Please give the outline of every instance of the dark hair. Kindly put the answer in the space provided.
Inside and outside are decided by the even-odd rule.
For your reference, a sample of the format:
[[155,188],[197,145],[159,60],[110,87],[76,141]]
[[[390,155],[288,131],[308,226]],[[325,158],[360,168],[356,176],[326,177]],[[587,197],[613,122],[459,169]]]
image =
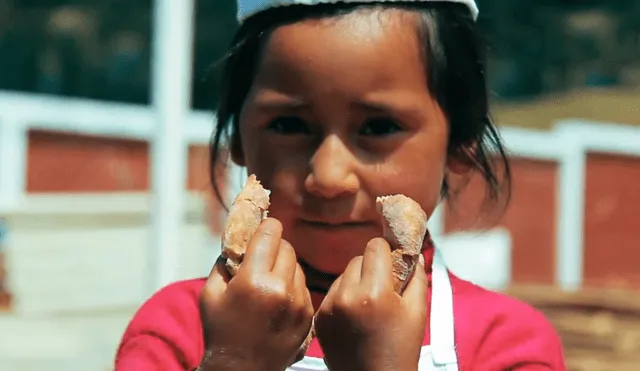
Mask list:
[[[489,115],[489,99],[485,71],[486,63],[485,44],[467,7],[458,3],[430,2],[388,3],[305,5],[283,7],[264,11],[247,19],[237,32],[224,62],[220,98],[217,114],[218,126],[212,139],[210,151],[211,169],[211,180],[217,197],[224,205],[217,182],[217,170],[222,161],[224,143],[239,144],[238,117],[251,86],[262,50],[272,31],[280,26],[311,18],[336,17],[362,9],[376,9],[399,8],[416,12],[418,16],[417,31],[422,42],[428,81],[428,87],[447,117],[450,125],[449,154],[466,162],[480,173],[486,184],[486,201],[497,201],[505,193],[507,203],[510,196],[511,175],[505,149],[498,132]],[[442,197],[451,196],[452,190],[446,178],[441,193]],[[496,151],[498,162],[492,158],[491,151]]]

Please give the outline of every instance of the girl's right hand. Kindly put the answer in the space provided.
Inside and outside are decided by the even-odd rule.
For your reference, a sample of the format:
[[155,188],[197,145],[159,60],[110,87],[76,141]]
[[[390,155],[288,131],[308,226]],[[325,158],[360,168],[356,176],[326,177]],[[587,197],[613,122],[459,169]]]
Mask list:
[[222,259],[216,263],[200,295],[200,310],[202,318],[206,353],[200,370],[285,370],[294,360],[301,345],[308,334],[314,312],[302,269],[298,264],[293,247],[282,238],[282,226],[279,221],[270,218],[263,221],[251,241],[242,264],[235,277],[229,277]]

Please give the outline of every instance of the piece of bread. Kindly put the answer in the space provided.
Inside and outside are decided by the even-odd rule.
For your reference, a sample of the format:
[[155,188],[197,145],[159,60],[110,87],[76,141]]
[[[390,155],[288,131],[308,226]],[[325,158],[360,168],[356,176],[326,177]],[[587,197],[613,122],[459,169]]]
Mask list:
[[232,276],[235,276],[245,254],[251,239],[256,232],[261,222],[267,215],[267,210],[270,205],[269,191],[264,188],[257,179],[255,175],[250,175],[242,190],[238,195],[231,206],[228,216],[225,229],[222,235],[222,257],[226,259],[226,268]]
[[410,198],[403,195],[394,195],[376,198],[377,211],[381,215],[383,228],[383,236],[389,243],[392,249],[394,284],[395,292],[402,293],[417,264],[418,264],[424,238],[427,231],[427,215],[418,203]]

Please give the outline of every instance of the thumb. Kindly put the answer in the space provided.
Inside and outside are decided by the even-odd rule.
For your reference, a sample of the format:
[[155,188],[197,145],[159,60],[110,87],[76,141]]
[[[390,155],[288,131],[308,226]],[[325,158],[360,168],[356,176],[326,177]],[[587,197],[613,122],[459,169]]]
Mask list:
[[419,264],[417,264],[402,295],[403,300],[408,304],[408,307],[421,313],[424,314],[428,299],[429,287],[428,278],[424,266],[424,260],[420,254],[419,260]]

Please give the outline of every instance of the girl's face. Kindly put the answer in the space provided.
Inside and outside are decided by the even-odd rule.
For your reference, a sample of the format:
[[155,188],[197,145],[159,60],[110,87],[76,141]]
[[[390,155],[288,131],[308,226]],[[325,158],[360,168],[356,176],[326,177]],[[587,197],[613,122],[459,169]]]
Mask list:
[[278,28],[270,37],[258,66],[257,75],[240,114],[241,148],[234,148],[234,159],[257,176],[271,192],[272,204],[269,215],[280,220],[284,229],[284,238],[293,245],[301,261],[321,272],[340,274],[351,259],[362,254],[369,240],[381,236],[380,218],[376,211],[375,198],[380,196],[400,193],[415,199],[429,215],[438,202],[447,160],[448,126],[446,118],[427,88],[427,78],[413,15],[399,10],[354,12],[339,18],[304,21]]

